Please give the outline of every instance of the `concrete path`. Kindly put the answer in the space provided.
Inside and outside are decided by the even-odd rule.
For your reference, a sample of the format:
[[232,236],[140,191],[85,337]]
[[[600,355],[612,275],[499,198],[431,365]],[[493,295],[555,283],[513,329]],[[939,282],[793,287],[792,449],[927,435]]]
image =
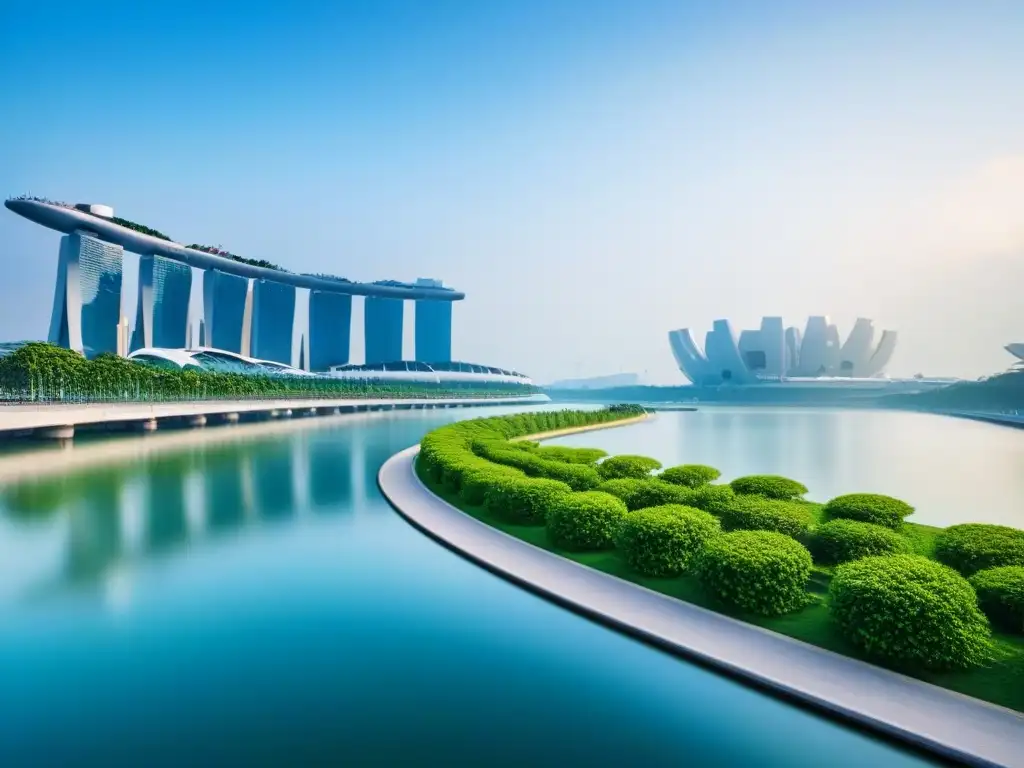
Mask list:
[[1024,766],[1024,715],[848,658],[674,599],[580,565],[516,539],[465,514],[430,492],[415,475],[414,462],[420,448],[415,446],[391,457],[381,468],[377,482],[391,505],[416,527],[467,558],[528,589],[605,624],[790,699],[953,760],[975,766]]
[[71,404],[55,403],[0,404],[0,432],[13,432],[36,429],[106,423],[141,422],[187,417],[202,417],[232,414],[256,413],[295,414],[314,411],[322,415],[336,410],[343,413],[351,413],[384,410],[400,410],[542,403],[534,396],[521,397],[467,398],[356,398],[211,400],[145,403],[140,402]]

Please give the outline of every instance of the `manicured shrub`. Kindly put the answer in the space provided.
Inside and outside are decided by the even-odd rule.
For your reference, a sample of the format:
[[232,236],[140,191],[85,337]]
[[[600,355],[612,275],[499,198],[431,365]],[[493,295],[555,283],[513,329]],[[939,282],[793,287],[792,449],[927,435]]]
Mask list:
[[449,491],[460,492],[463,476],[471,472],[495,468],[499,463],[535,476],[553,475],[563,468],[556,479],[566,478],[573,487],[582,488],[593,487],[601,481],[593,466],[577,466],[542,458],[507,441],[516,437],[569,427],[605,423],[623,419],[644,412],[638,407],[620,406],[615,409],[595,411],[544,411],[468,420],[444,426],[429,433],[423,438],[417,462],[418,471],[431,482],[443,484]]
[[752,475],[738,478],[732,481],[730,485],[733,491],[738,494],[759,495],[769,499],[788,500],[799,497],[806,493],[808,489],[802,484],[794,480],[780,476],[772,475]]
[[729,485],[715,485],[707,484],[694,489],[688,504],[718,516],[733,503],[736,495]]
[[591,448],[560,446],[540,446],[535,449],[535,453],[542,458],[553,461],[558,461],[571,464],[580,464],[593,465],[606,456],[608,452],[595,448]]
[[674,576],[689,570],[693,559],[711,539],[721,534],[720,523],[714,516],[701,510],[680,505],[666,505],[643,509],[627,514],[621,523],[615,542],[630,568],[644,575],[660,577]]
[[835,497],[824,506],[824,512],[827,518],[853,520],[885,526],[892,529],[899,529],[906,517],[913,513],[914,508],[905,502],[885,495],[865,493],[854,493]]
[[459,495],[463,502],[477,507],[483,504],[488,489],[501,482],[526,480],[525,475],[517,470],[500,466],[494,466],[490,468],[469,470],[461,475]]
[[739,531],[712,538],[696,561],[696,572],[701,583],[708,592],[726,604],[742,610],[765,615],[777,615],[798,609],[806,603],[806,586],[813,565],[810,553],[798,541],[779,533],[764,531]]
[[967,580],[948,567],[916,555],[891,555],[861,558],[837,567],[830,586],[829,610],[846,638],[871,656],[910,671],[921,669],[943,670],[972,667],[985,661],[990,653],[988,621],[978,608],[975,592]]
[[646,479],[626,478],[616,478],[602,483],[595,489],[616,495],[625,502],[629,510],[633,510],[670,504],[688,505],[693,493],[690,489],[666,483],[655,478]]
[[980,571],[970,578],[970,582],[976,591],[980,608],[995,626],[1013,633],[1024,634],[1024,566],[1004,566]]
[[817,527],[813,535],[812,551],[816,561],[831,565],[871,556],[895,554],[909,554],[911,550],[910,542],[889,528],[865,522],[843,519],[836,519]]
[[661,463],[655,459],[636,455],[621,455],[608,458],[596,466],[603,479],[626,478],[644,479],[649,477],[651,472],[661,467]]
[[541,460],[541,464],[534,468],[526,470],[528,474],[558,480],[567,484],[575,491],[585,491],[594,489],[602,482],[602,478],[595,467],[587,465],[548,460]]
[[627,507],[632,510],[661,506],[667,504],[687,505],[692,495],[692,490],[675,485],[653,478],[640,481],[634,492],[627,501]]
[[968,577],[978,571],[996,567],[1013,565],[1024,566],[1024,531],[1005,526],[975,523],[950,526],[939,535],[936,542],[936,559],[954,568]]
[[558,499],[558,503],[547,514],[547,528],[550,539],[556,546],[572,551],[597,550],[611,548],[620,524],[627,511],[625,504],[621,499],[603,492],[591,491],[568,494]]
[[709,466],[696,464],[687,464],[668,468],[659,474],[658,478],[666,482],[690,488],[696,488],[710,483],[717,479],[721,476],[721,472],[717,469]]
[[737,496],[718,513],[724,529],[729,531],[740,530],[757,530],[778,532],[796,538],[806,537],[814,520],[810,509],[805,505],[782,500],[751,496]]
[[545,523],[549,511],[562,502],[562,497],[569,494],[572,490],[565,484],[554,480],[534,478],[525,478],[518,480],[511,480],[503,478],[489,487],[485,494],[484,503],[486,509],[508,522],[529,525],[540,525]]
[[602,482],[595,490],[611,494],[619,498],[624,501],[629,509],[635,509],[638,507],[633,506],[632,501],[634,497],[642,486],[646,481],[634,478],[618,478]]

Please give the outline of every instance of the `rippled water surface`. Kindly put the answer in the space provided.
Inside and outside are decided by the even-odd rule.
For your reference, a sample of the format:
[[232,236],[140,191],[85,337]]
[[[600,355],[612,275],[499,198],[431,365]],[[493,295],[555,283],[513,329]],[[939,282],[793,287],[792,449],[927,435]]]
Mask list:
[[[26,765],[688,765],[843,766],[920,765],[921,759],[678,660],[546,603],[458,558],[406,525],[375,489],[375,471],[386,458],[445,421],[472,414],[460,411],[328,419],[222,428],[81,443],[69,450],[0,456],[0,766]],[[578,442],[649,452],[666,460],[707,460],[730,472],[783,471],[806,479],[819,496],[851,486],[901,492],[897,470],[875,466],[900,455],[927,489],[949,479],[916,456],[937,446],[867,425],[874,416],[802,414],[789,421],[774,413],[671,414],[639,427],[591,434]],[[1011,444],[1000,429],[943,421],[950,439],[991,451],[972,503],[995,499],[993,485]],[[896,430],[933,429],[922,419],[883,415]],[[11,478],[26,471],[38,475],[34,480]],[[947,465],[959,466],[951,446]]]

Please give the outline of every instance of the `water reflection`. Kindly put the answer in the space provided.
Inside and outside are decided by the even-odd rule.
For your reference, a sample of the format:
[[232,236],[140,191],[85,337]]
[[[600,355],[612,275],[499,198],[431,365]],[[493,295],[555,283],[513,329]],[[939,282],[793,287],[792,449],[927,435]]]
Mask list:
[[165,556],[201,545],[204,540],[234,534],[269,521],[286,521],[307,510],[316,515],[350,512],[373,486],[376,467],[392,452],[387,445],[373,454],[374,465],[369,465],[355,430],[341,426],[333,429],[287,431],[274,436],[233,443],[192,444],[127,462],[56,477],[29,478],[6,486],[2,496],[5,516],[19,525],[67,525],[65,556],[60,579],[72,582],[93,582],[140,558]]

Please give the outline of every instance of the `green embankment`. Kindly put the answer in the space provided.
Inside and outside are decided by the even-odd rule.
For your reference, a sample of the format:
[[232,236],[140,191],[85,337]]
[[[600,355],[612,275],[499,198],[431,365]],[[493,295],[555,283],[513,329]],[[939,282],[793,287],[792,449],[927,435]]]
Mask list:
[[[568,551],[552,544],[545,525],[515,524],[487,509],[483,503],[470,503],[448,483],[427,469],[425,461],[418,461],[416,469],[418,475],[433,492],[472,517],[535,546],[584,565],[664,594],[838,653],[889,667],[942,687],[1024,712],[1024,635],[1003,633],[993,628],[991,659],[983,665],[964,670],[944,671],[912,670],[869,657],[844,637],[829,610],[828,598],[834,568],[816,562],[807,585],[808,599],[806,606],[794,612],[775,616],[767,616],[739,611],[709,595],[692,573],[666,578],[645,577],[630,569],[618,549],[582,552]],[[898,528],[898,534],[908,541],[910,553],[934,559],[936,542],[943,529],[904,521]],[[795,503],[807,508],[811,521],[811,533],[828,518],[824,505],[796,498]],[[487,472],[481,463],[480,434],[475,434],[465,443],[475,445],[471,473]],[[520,429],[506,429],[502,437],[511,440],[524,434]],[[529,470],[528,475],[543,477],[540,471]],[[580,466],[594,467],[594,463],[580,462]],[[510,468],[498,466],[501,474]]]

